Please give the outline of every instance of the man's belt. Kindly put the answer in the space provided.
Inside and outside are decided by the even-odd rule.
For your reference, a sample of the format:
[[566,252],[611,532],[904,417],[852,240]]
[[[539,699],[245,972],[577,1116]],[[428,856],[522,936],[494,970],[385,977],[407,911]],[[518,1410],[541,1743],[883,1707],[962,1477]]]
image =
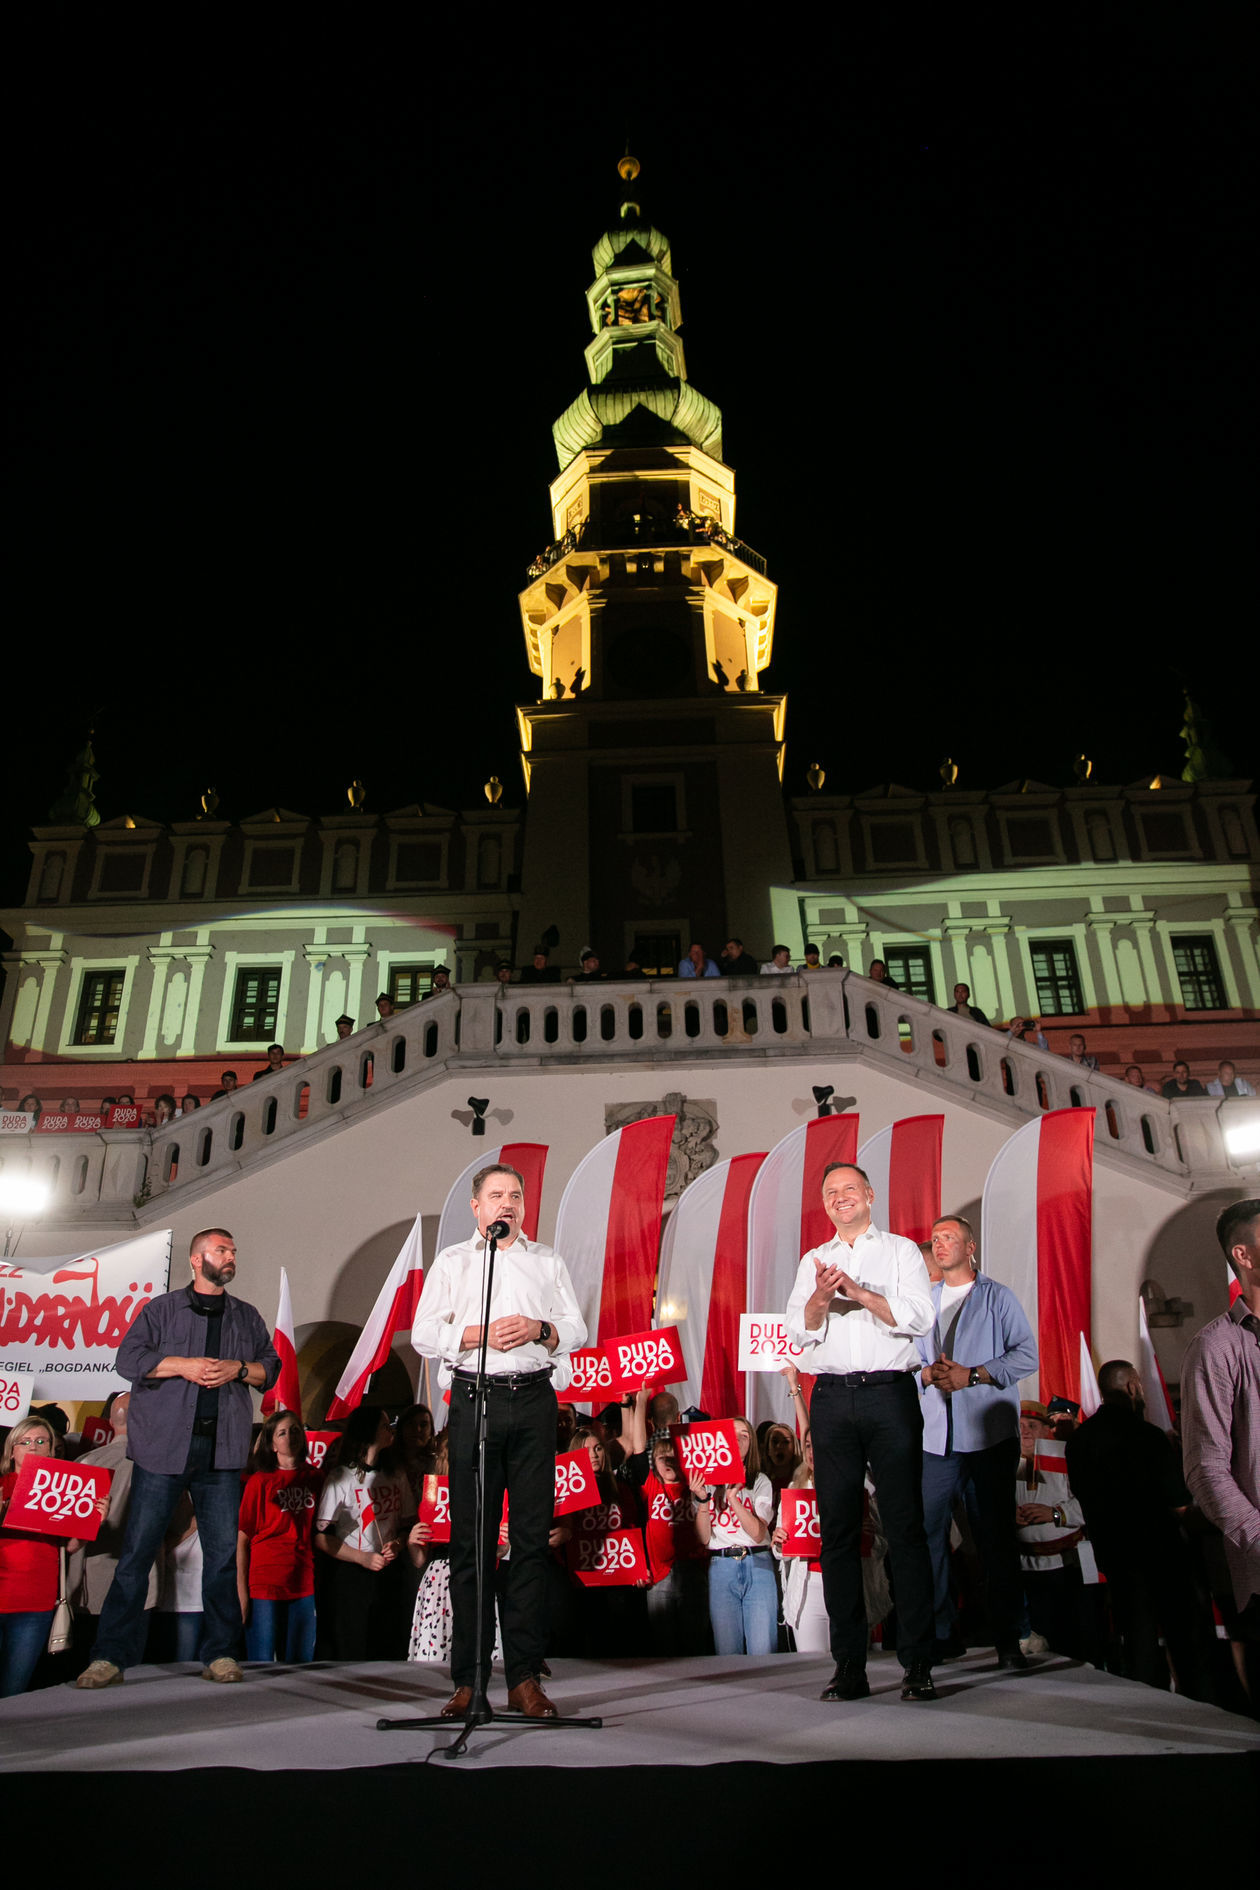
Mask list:
[[[519,1389],[540,1380],[549,1380],[554,1368],[549,1365],[534,1371],[503,1374],[487,1374],[486,1384],[489,1389]],[[472,1387],[477,1384],[478,1374],[457,1367],[453,1373],[453,1380]]]
[[895,1383],[910,1375],[907,1371],[897,1370],[885,1370],[883,1371],[860,1371],[845,1373],[822,1373],[822,1378],[846,1388],[883,1385]]
[[772,1552],[765,1546],[736,1546],[711,1549],[711,1554],[725,1558],[743,1559],[751,1555],[768,1554]]

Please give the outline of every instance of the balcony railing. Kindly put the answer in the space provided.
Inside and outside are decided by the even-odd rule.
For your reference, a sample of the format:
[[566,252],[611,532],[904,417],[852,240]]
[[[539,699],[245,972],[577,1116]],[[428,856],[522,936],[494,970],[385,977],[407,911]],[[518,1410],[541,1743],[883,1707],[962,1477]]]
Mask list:
[[890,1075],[914,1075],[943,1100],[951,1093],[1016,1124],[1052,1109],[1089,1105],[1098,1109],[1096,1150],[1175,1177],[1228,1172],[1213,1102],[1172,1103],[1099,1074],[846,971],[766,978],[610,982],[602,985],[464,986],[365,1029],[160,1129],[51,1137],[0,1136],[0,1171],[28,1173],[51,1182],[53,1216],[130,1221],[135,1210],[199,1183],[219,1182],[288,1145],[433,1084],[454,1069],[575,1067],[700,1060],[712,1064],[809,1057],[811,1065],[833,1071],[838,1060],[876,1058]]
[[650,549],[710,548],[724,550],[764,577],[767,570],[765,557],[703,515],[690,515],[686,523],[663,521],[645,514],[633,519],[597,525],[589,521],[560,540],[544,547],[527,569],[527,577],[535,581],[543,577],[560,561],[578,551],[632,551]]

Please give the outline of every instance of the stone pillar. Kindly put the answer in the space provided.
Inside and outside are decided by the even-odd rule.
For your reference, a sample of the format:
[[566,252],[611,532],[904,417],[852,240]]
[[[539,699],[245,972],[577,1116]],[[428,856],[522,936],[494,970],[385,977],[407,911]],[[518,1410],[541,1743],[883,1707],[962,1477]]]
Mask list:
[[994,969],[1000,1001],[1001,1015],[1008,1020],[1017,1013],[1017,1008],[1010,958],[1010,938],[1012,930],[1012,920],[1008,917],[995,919],[991,918],[983,924],[983,929],[992,942]]
[[151,968],[151,986],[144,1034],[139,1053],[141,1059],[152,1059],[158,1055],[158,1040],[168,972],[171,960],[185,958],[185,949],[165,944],[148,947],[147,954]]
[[1147,1002],[1179,1002],[1179,994],[1169,993],[1165,996],[1155,954],[1153,933],[1157,917],[1152,913],[1134,911],[1129,914],[1127,922],[1132,926],[1137,944]]
[[1246,989],[1248,1007],[1260,1008],[1260,956],[1257,952],[1255,930],[1260,914],[1256,906],[1229,906],[1224,915],[1227,923],[1234,931],[1236,966],[1242,985]]
[[370,943],[358,942],[337,946],[336,953],[346,961],[348,968],[347,1014],[354,1018],[357,1028],[371,1019],[363,1019],[360,1014],[363,1000],[362,985],[365,964],[371,955],[373,948]]
[[308,971],[308,990],[305,1022],[301,1053],[306,1056],[322,1046],[320,1033],[324,970],[327,958],[338,954],[323,942],[304,944],[302,948]]
[[969,986],[972,982],[968,953],[968,941],[976,925],[972,919],[948,917],[942,920],[942,940],[951,943],[954,968],[950,984],[952,997],[952,984],[965,981]]
[[46,1040],[58,972],[67,962],[67,952],[60,950],[24,951],[21,955],[22,966],[34,965],[40,969],[41,982],[32,1031],[30,1048],[45,1051],[48,1047]]
[[1123,995],[1112,935],[1117,921],[1113,915],[1090,913],[1087,918],[1086,923],[1095,941],[1101,984],[1107,1006],[1123,1004]]
[[[183,1030],[177,1054],[181,1057],[195,1055],[197,1051],[197,1028],[205,969],[216,948],[210,944],[183,947],[179,955],[189,964],[189,989]],[[215,1043],[211,1048],[217,1047],[217,1032]]]

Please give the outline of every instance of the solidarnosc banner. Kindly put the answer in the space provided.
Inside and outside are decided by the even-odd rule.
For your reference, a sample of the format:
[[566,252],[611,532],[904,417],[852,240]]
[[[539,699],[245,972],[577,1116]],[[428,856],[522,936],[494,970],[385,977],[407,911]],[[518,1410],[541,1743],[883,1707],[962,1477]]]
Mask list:
[[144,1233],[108,1247],[62,1259],[41,1259],[37,1267],[7,1260],[0,1263],[0,1371],[32,1374],[34,1399],[67,1397],[102,1401],[110,1392],[129,1389],[115,1371],[116,1350],[147,1301],[168,1291],[172,1231],[168,1229]]

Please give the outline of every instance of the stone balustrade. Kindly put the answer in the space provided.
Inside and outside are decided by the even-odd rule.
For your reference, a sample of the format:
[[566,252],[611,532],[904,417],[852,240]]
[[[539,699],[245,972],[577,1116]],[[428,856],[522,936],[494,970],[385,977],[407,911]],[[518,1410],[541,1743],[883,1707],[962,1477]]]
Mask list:
[[833,1074],[838,1059],[866,1060],[923,1083],[925,1107],[955,1094],[1017,1124],[1052,1109],[1090,1105],[1098,1110],[1096,1147],[1187,1181],[1230,1173],[1213,1103],[1166,1101],[856,975],[840,971],[747,979],[615,981],[596,985],[461,986],[323,1049],[160,1129],[77,1135],[0,1137],[0,1173],[29,1173],[52,1183],[50,1214],[128,1220],[136,1209],[191,1185],[233,1175],[297,1138],[318,1133],[441,1080],[448,1072],[680,1061],[822,1060]]

